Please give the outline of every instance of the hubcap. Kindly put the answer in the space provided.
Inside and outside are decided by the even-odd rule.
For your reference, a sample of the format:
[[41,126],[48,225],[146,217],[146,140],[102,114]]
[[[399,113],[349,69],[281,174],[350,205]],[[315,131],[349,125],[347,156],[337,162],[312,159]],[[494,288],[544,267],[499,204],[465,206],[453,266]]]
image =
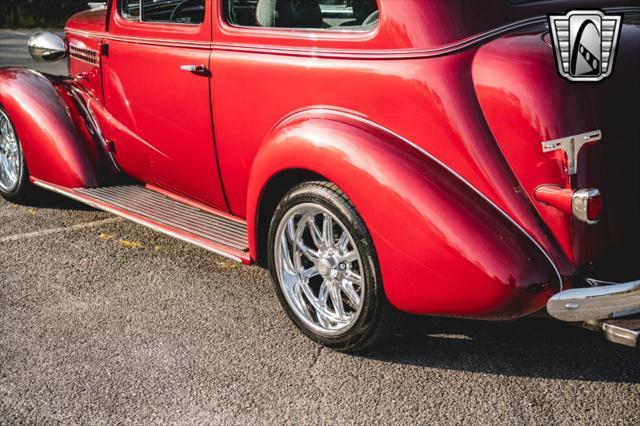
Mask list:
[[280,285],[288,303],[299,319],[318,334],[330,336],[341,334],[351,328],[361,313],[365,290],[361,257],[351,235],[337,217],[328,210],[316,204],[307,203],[298,205],[288,211],[280,223],[276,232],[275,263]]
[[0,109],[0,189],[6,192],[12,192],[17,186],[19,181],[21,162],[21,155],[16,135],[7,115]]

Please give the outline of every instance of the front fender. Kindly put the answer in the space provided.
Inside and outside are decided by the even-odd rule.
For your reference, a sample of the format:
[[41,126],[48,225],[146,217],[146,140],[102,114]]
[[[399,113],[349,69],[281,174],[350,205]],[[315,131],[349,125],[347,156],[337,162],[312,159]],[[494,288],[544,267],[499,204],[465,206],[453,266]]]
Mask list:
[[[548,298],[560,285],[556,271],[542,250],[516,226],[457,176],[397,136],[363,120],[340,113],[324,110],[301,113],[281,123],[264,142],[253,164],[248,193],[248,222],[251,241],[256,242],[259,204],[266,184],[277,174],[290,169],[305,169],[318,174],[335,183],[347,194],[367,225],[375,246],[380,265],[384,288],[389,301],[400,310],[415,313],[493,319],[506,319],[519,317],[543,308]],[[258,244],[252,244],[252,257],[256,258]]]
[[31,176],[48,182],[66,187],[93,187],[97,185],[97,179],[90,157],[89,147],[96,145],[91,136],[83,126],[71,99],[67,95],[67,99],[63,99],[64,89],[59,85],[38,72],[25,69],[8,68],[0,70],[0,103],[7,111],[12,121],[20,141]]

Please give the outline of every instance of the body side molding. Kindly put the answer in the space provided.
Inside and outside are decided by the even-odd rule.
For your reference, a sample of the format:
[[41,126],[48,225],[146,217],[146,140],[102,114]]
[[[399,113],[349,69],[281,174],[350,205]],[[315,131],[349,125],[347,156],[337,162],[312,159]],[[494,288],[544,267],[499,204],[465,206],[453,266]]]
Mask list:
[[[511,32],[546,23],[548,19],[546,15],[521,20],[505,25],[450,43],[430,48],[393,49],[377,50],[335,49],[319,48],[311,50],[301,47],[269,46],[239,43],[199,42],[186,42],[153,38],[116,36],[103,33],[88,31],[81,31],[65,28],[66,32],[84,37],[108,40],[123,41],[142,44],[161,45],[250,53],[326,58],[347,59],[351,58],[362,59],[417,59],[443,56],[457,53],[471,47],[476,46]],[[602,9],[609,13],[616,13],[639,12],[640,8],[634,7],[613,7]]]

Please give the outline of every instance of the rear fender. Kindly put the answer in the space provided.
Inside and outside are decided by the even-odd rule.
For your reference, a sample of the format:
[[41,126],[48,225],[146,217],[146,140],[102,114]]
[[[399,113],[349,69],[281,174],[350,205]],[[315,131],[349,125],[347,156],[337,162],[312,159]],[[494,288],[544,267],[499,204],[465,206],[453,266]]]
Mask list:
[[352,201],[366,224],[374,242],[381,269],[385,292],[390,302],[400,310],[415,313],[493,319],[516,318],[543,308],[549,296],[557,291],[560,285],[558,274],[547,255],[518,227],[484,198],[441,164],[399,137],[362,119],[327,110],[315,110],[298,114],[282,122],[265,141],[256,158],[251,174],[248,195],[248,224],[252,258],[257,258],[257,222],[262,193],[268,182],[280,173],[293,169],[307,170],[322,176],[338,185]]
[[35,71],[24,69],[9,68],[0,70],[0,103],[8,112],[20,141],[31,177],[69,188],[80,187],[94,187],[109,174],[105,152],[97,140],[96,131],[88,125],[87,117],[83,116],[79,102],[84,102],[81,96],[72,96],[72,86],[62,81],[55,81],[54,77],[48,77]]

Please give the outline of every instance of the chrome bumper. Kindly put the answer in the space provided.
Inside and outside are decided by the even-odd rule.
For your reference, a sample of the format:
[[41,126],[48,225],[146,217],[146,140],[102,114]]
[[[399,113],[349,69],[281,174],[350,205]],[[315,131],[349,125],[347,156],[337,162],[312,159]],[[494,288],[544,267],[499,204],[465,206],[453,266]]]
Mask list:
[[640,312],[640,280],[626,283],[602,285],[603,283],[592,280],[591,282],[599,285],[594,287],[571,289],[559,292],[550,299],[547,304],[547,310],[550,315],[560,320],[576,322],[618,318]]
[[550,299],[547,304],[547,311],[551,316],[560,320],[574,322],[583,322],[586,328],[603,331],[608,340],[630,346],[637,346],[640,339],[640,319],[620,319],[640,312],[640,280],[626,283],[616,284],[599,282],[594,280],[589,280],[595,287],[571,289],[559,292]]

